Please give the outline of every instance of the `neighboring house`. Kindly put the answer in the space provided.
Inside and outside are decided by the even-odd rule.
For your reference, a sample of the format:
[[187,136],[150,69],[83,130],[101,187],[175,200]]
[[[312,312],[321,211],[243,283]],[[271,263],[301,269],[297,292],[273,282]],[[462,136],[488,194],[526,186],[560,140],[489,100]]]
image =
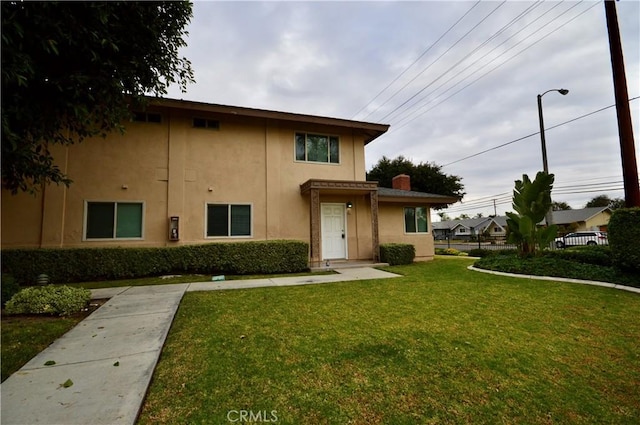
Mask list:
[[592,230],[607,231],[609,221],[611,217],[612,213],[611,209],[607,207],[592,207],[582,209],[570,210],[554,211],[552,217],[553,223],[559,226],[559,233],[567,233],[577,231],[585,231]]
[[412,243],[418,260],[430,259],[435,255],[430,218],[430,204],[456,203],[457,198],[411,191],[409,176],[397,176],[393,188],[378,188],[378,183],[365,180],[365,146],[389,130],[386,125],[298,114],[168,99],[152,99],[146,112],[136,112],[134,121],[126,124],[126,133],[115,132],[104,138],[94,138],[69,147],[50,146],[58,166],[74,181],[70,187],[47,185],[38,195],[2,193],[2,248],[23,247],[41,247],[168,246],[197,243],[281,239],[303,240],[310,244],[311,265],[330,259],[379,260],[379,244],[393,242]]
[[447,239],[468,240],[479,234],[486,235],[487,230],[499,234],[501,228],[506,235],[506,231],[501,226],[494,222],[492,218],[482,218],[478,218],[446,221],[433,223],[434,235],[434,239]]
[[[450,235],[451,239],[466,240],[479,233],[497,240],[506,238],[508,228],[506,215],[493,217],[459,220],[452,220],[433,223],[433,233],[436,240],[446,240]],[[553,223],[559,226],[559,234],[565,234],[570,232],[579,231],[595,230],[606,231],[612,211],[607,207],[596,207],[576,210],[553,211]],[[544,225],[544,220],[538,225]]]

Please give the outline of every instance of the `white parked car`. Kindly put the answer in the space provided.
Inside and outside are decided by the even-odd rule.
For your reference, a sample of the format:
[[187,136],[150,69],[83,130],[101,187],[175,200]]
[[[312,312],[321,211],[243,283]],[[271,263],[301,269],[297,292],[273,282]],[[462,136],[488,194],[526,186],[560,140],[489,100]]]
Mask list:
[[570,233],[562,237],[555,238],[555,244],[557,248],[563,248],[569,246],[590,245],[608,245],[607,233],[599,231],[582,231],[578,232]]

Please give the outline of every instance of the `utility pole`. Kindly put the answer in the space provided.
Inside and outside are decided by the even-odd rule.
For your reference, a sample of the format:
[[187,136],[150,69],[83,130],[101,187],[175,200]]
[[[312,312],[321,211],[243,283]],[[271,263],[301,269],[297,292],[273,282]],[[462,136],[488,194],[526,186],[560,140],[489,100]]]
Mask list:
[[623,55],[616,9],[615,0],[605,0],[604,2],[610,49],[617,116],[621,153],[626,207],[640,207],[640,191],[632,125]]

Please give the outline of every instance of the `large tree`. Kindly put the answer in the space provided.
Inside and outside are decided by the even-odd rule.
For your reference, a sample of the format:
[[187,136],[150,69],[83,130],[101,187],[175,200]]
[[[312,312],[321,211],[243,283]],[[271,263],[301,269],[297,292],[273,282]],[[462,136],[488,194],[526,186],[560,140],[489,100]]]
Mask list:
[[459,176],[445,174],[441,170],[442,167],[432,163],[420,163],[416,165],[402,156],[400,156],[392,160],[384,156],[379,161],[367,174],[367,180],[372,181],[377,181],[380,187],[392,187],[392,178],[401,174],[409,175],[411,179],[411,189],[416,191],[451,196],[461,198],[465,195],[464,187]]
[[179,54],[179,49],[185,45],[186,27],[192,17],[192,4],[186,1],[146,2],[3,2],[1,3],[2,29],[2,185],[14,193],[21,191],[36,191],[44,183],[70,184],[71,180],[55,165],[49,149],[50,145],[78,143],[86,138],[122,129],[121,123],[130,118],[130,104],[144,105],[144,95],[165,95],[170,84],[177,83],[183,91],[194,78],[190,62]]

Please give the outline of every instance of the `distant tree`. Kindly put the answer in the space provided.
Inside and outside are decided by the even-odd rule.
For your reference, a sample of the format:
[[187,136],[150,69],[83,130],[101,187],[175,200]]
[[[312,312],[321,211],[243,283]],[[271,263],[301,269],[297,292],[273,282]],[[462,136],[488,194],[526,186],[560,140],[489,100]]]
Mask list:
[[553,201],[551,207],[553,211],[571,210],[573,208],[565,202],[563,202],[555,201],[554,203]]
[[483,213],[479,212],[481,213],[477,213],[473,218],[475,219],[479,218],[483,218],[483,216],[484,218]]
[[186,27],[192,17],[192,4],[187,1],[139,2],[118,1],[110,2],[43,2],[1,1],[2,27],[2,116],[2,186],[16,193],[20,191],[36,192],[42,184],[51,183],[70,185],[71,181],[55,164],[49,148],[53,144],[68,145],[96,135],[104,135],[113,130],[122,129],[121,123],[131,118],[130,103],[143,104],[144,94],[165,95],[170,84],[177,82],[184,92],[187,84],[194,80],[190,62],[178,55],[179,49],[185,45]]
[[467,214],[463,214],[465,213],[461,214],[457,217],[456,216],[455,220],[463,220],[470,219],[470,216]]
[[442,221],[448,221],[452,219],[444,212],[440,212],[436,214],[440,217],[441,222]]
[[598,207],[608,207],[612,209],[625,208],[625,203],[624,199],[620,198],[611,199],[608,195],[598,195],[590,200],[585,206],[585,208]]
[[515,181],[515,186],[513,194],[513,207],[517,213],[507,213],[507,224],[509,228],[508,242],[518,245],[520,255],[525,256],[533,254],[549,245],[557,235],[557,225],[552,225],[542,228],[536,225],[544,219],[552,204],[551,195],[554,179],[554,175],[539,171],[532,182],[527,175],[523,175],[523,179]]
[[616,198],[612,199],[608,206],[610,209],[614,210],[624,208],[626,208],[626,204],[625,199],[621,198]]
[[[442,167],[432,163],[420,163],[416,165],[409,160],[401,156],[391,160],[384,155],[379,161],[367,174],[366,179],[369,181],[377,181],[381,187],[392,187],[392,178],[401,174],[409,175],[411,179],[411,186],[412,190],[423,192],[456,197],[461,199],[465,194],[463,185],[461,182],[462,178],[458,176],[445,174],[441,170]],[[444,207],[444,205],[436,207],[436,209]]]

